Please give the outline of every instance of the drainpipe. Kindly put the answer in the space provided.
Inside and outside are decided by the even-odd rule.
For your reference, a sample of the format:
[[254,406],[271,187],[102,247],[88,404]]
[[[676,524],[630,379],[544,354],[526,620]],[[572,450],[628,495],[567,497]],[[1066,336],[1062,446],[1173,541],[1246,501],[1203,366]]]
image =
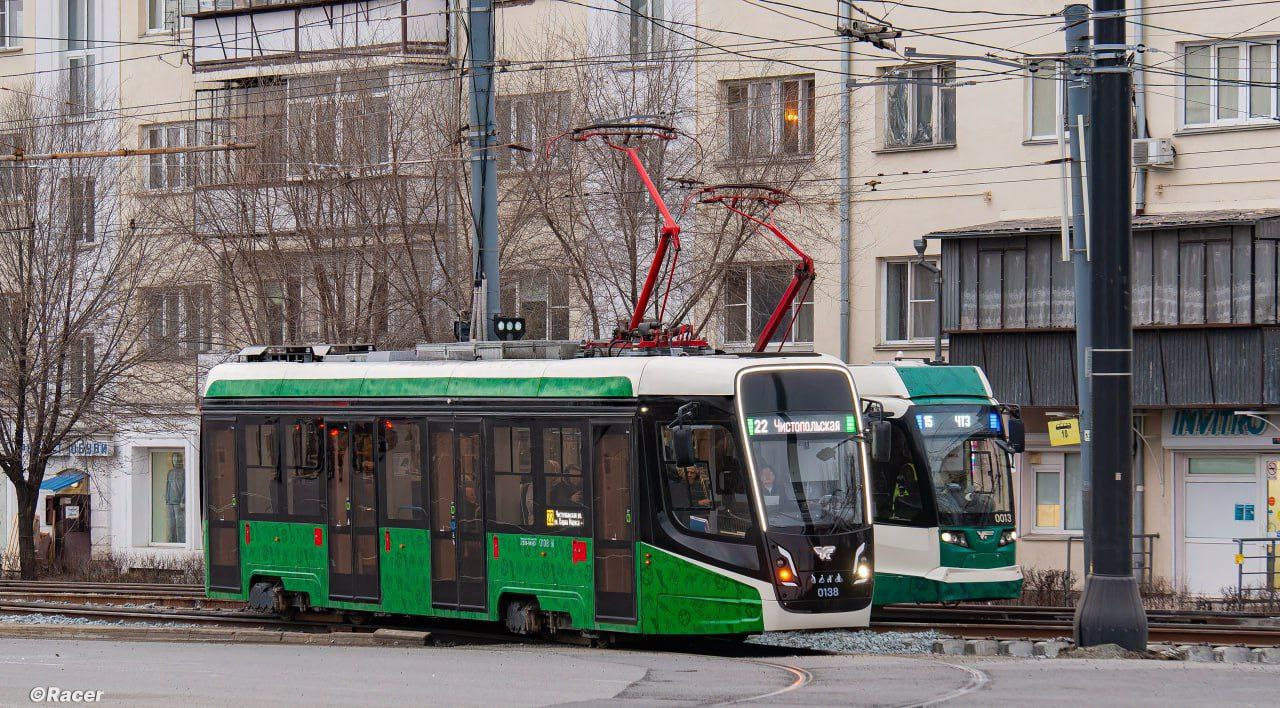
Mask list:
[[[840,285],[840,359],[848,363],[850,355],[850,281],[851,219],[850,163],[852,148],[851,123],[852,113],[852,91],[848,84],[852,75],[852,62],[853,40],[850,34],[842,32],[841,73],[839,79],[841,87],[840,120]],[[848,27],[852,20],[852,1],[840,0],[840,27]]]
[[1136,434],[1134,442],[1133,487],[1133,532],[1134,537],[1132,549],[1136,563],[1140,558],[1143,565],[1143,573],[1139,575],[1139,583],[1150,569],[1146,567],[1147,559],[1143,552],[1145,548],[1145,540],[1140,538],[1145,532],[1144,516],[1145,510],[1144,494],[1145,490],[1145,422],[1146,418],[1143,414],[1133,418],[1133,426]]
[[[1133,74],[1134,92],[1134,104],[1137,138],[1148,138],[1146,105],[1145,62],[1145,51],[1135,51],[1134,56]],[[1148,167],[1137,167],[1134,182],[1134,213],[1138,215],[1144,214],[1147,203],[1146,199]],[[1135,19],[1132,23],[1134,46],[1144,45],[1145,30],[1144,23],[1145,0],[1132,0],[1132,14]]]

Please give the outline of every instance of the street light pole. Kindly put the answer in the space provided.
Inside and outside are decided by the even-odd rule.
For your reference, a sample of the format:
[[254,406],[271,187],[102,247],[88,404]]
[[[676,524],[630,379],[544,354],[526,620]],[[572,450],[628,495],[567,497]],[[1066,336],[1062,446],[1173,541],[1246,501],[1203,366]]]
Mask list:
[[1075,615],[1074,632],[1079,647],[1113,643],[1130,650],[1145,650],[1148,636],[1148,626],[1133,568],[1132,551],[1132,326],[1131,299],[1132,195],[1130,182],[1132,141],[1131,76],[1127,61],[1125,0],[1095,0],[1093,16],[1095,65],[1089,70],[1092,128],[1088,134],[1086,171],[1090,204],[1092,342],[1085,361],[1093,410],[1091,509],[1092,540],[1084,589]]
[[493,85],[493,0],[471,0],[468,4],[468,68],[470,79],[469,143],[471,148],[471,211],[474,234],[475,267],[474,272],[475,304],[480,312],[473,315],[472,339],[496,341],[493,317],[501,312],[498,252],[497,170],[493,146],[495,142],[495,93]]

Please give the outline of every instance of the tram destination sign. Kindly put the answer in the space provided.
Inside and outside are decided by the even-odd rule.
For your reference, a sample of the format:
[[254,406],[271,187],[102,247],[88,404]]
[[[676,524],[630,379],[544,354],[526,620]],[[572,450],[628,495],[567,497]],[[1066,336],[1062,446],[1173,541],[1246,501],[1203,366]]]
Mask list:
[[826,434],[857,433],[857,421],[854,415],[842,414],[791,415],[772,415],[746,418],[748,435],[754,437],[808,434]]

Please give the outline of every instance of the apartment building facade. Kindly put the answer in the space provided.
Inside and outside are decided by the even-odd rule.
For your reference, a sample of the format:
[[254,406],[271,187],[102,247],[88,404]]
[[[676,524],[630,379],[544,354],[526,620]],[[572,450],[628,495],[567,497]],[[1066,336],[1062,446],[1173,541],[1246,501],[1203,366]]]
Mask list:
[[[1076,412],[1073,284],[1070,264],[1062,260],[1058,128],[1065,81],[1054,56],[1065,51],[1058,4],[1031,2],[1009,4],[1007,17],[954,16],[903,6],[890,16],[896,27],[923,29],[898,41],[921,55],[961,55],[973,59],[861,59],[855,62],[855,234],[853,335],[855,360],[930,355],[938,305],[931,274],[913,263],[913,239],[927,238],[929,257],[943,269],[942,315],[952,362],[983,365],[999,398],[1025,407],[1030,444],[1016,471],[1021,563],[1033,567],[1084,570],[1079,537],[1083,516],[1078,448],[1050,445],[1049,426]],[[1136,524],[1152,575],[1194,592],[1215,594],[1236,584],[1235,539],[1276,535],[1276,468],[1280,458],[1276,312],[1275,220],[1280,197],[1270,164],[1277,148],[1276,48],[1280,25],[1261,8],[1233,2],[1213,10],[1156,2],[1130,12],[1129,39],[1145,51],[1136,54],[1136,138],[1135,149],[1146,168],[1135,171],[1134,307]],[[986,60],[986,53],[1027,65],[1021,72]]]

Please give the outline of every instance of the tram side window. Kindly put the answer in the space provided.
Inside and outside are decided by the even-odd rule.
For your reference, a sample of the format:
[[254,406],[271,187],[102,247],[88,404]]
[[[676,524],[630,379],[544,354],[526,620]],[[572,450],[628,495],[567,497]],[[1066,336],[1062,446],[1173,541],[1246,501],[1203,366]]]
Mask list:
[[692,430],[696,463],[688,467],[676,467],[671,431],[661,425],[667,491],[668,509],[677,523],[692,531],[734,538],[744,538],[754,526],[749,500],[746,472],[735,437],[728,429],[720,426],[699,427]]
[[532,443],[532,429],[528,427],[494,426],[493,431],[494,478],[493,487],[494,502],[493,507],[493,521],[523,527],[530,527],[536,522],[532,465],[533,460]]
[[547,525],[567,529],[587,525],[582,512],[586,512],[586,501],[582,487],[582,429],[575,426],[548,426],[543,427],[543,488],[547,498]]
[[385,459],[384,463],[385,477],[382,481],[383,505],[386,521],[419,522],[426,520],[425,502],[423,494],[421,431],[417,421],[402,419],[389,419],[382,422]]
[[285,513],[292,517],[315,519],[321,517],[321,472],[323,468],[322,447],[322,424],[319,419],[299,418],[286,425],[285,456]]
[[279,513],[278,492],[280,473],[278,455],[278,436],[276,419],[264,419],[258,418],[245,421],[243,440],[245,455],[245,497],[246,513],[252,515],[274,515]]
[[874,482],[873,487],[874,519],[876,523],[926,525],[929,515],[927,510],[932,504],[926,504],[926,494],[931,494],[932,490],[928,485],[928,470],[920,468],[913,462],[909,437],[906,430],[895,424],[892,429],[891,458],[886,462],[873,462],[872,467]]

